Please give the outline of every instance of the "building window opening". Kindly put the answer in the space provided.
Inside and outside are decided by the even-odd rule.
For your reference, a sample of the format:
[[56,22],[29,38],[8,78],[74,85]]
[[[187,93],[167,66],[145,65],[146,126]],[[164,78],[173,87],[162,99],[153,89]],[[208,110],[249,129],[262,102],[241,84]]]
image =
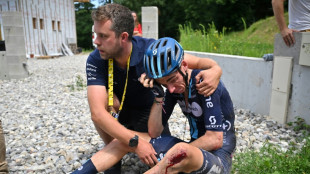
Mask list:
[[43,30],[44,28],[44,20],[42,19],[40,19],[40,29]]
[[52,30],[54,30],[55,32],[56,29],[55,25],[55,21],[53,19],[52,21]]
[[37,22],[36,18],[32,18],[33,26],[34,29],[37,29]]
[[61,26],[60,21],[56,22],[58,23],[58,31],[61,31]]

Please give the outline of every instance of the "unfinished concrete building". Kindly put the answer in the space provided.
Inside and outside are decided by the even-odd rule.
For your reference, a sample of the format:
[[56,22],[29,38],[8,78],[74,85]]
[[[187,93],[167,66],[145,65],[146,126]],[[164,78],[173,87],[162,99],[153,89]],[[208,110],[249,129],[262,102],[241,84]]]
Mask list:
[[74,2],[80,2],[77,0],[0,0],[0,71],[0,79],[22,78],[28,75],[26,62],[27,58],[47,56],[72,55],[76,51],[77,45],[77,41],[75,19],[75,13]]

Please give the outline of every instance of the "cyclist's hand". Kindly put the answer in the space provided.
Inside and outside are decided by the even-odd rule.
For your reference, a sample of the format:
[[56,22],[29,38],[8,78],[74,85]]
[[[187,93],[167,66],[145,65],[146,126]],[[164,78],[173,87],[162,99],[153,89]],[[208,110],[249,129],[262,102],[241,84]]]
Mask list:
[[163,88],[160,84],[155,81],[153,81],[153,88],[151,88],[151,89],[153,93],[156,98],[160,98],[164,97],[164,92]]
[[153,93],[156,98],[160,98],[164,97],[164,91],[162,86],[153,79],[148,78],[144,72],[139,79],[140,83],[145,87],[151,88],[151,89]]
[[138,145],[135,150],[135,152],[138,156],[141,161],[146,164],[152,167],[158,163],[157,159],[155,155],[157,154],[152,145],[148,142],[141,138],[139,141]]

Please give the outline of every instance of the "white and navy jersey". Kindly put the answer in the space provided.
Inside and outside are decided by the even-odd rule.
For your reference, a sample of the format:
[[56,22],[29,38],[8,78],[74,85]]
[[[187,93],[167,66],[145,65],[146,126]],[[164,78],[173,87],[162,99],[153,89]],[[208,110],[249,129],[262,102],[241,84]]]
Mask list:
[[163,111],[163,125],[166,125],[177,102],[182,110],[182,111],[189,121],[192,141],[196,139],[205,134],[206,131],[219,131],[223,132],[223,144],[222,149],[230,153],[234,151],[236,145],[236,141],[234,125],[234,120],[235,118],[233,106],[230,96],[224,85],[221,80],[215,92],[211,96],[207,97],[200,95],[196,89],[195,84],[196,84],[195,77],[201,70],[193,70],[191,74],[190,84],[189,82],[190,89],[188,103],[187,108],[185,105],[185,99],[183,94],[178,94],[170,93],[167,89],[165,96],[164,106],[165,114]]

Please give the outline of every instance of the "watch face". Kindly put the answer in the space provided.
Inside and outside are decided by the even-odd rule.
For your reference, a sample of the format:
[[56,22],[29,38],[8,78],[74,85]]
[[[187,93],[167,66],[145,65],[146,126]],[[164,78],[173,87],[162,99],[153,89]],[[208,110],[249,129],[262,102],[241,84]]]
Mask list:
[[138,144],[138,137],[136,134],[135,137],[131,138],[129,144],[130,147],[136,147]]

